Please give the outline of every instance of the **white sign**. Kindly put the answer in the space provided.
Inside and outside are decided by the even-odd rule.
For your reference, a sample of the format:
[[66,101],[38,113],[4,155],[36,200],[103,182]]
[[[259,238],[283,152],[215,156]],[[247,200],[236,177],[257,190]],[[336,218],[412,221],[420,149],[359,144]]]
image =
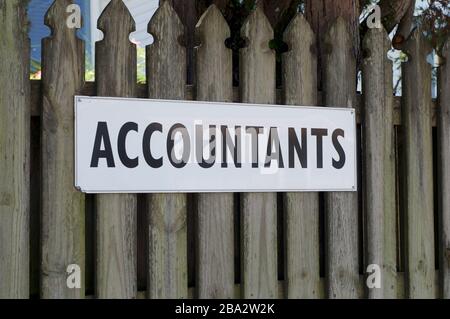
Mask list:
[[294,191],[357,191],[356,158],[356,123],[354,110],[337,108],[197,102],[88,97],[77,97],[75,99],[75,150],[76,162],[75,183],[77,188],[86,193],[150,193],[173,192],[271,192]]

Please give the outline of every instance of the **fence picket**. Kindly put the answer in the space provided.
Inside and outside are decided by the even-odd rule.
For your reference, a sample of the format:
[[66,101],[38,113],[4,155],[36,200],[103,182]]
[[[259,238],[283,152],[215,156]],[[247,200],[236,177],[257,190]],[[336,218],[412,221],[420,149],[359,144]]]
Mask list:
[[[233,223],[234,207],[234,197],[232,193],[224,193],[220,194],[198,194],[197,199],[197,286],[199,298],[232,298],[234,294],[234,227]],[[208,101],[232,102],[233,98],[232,77],[232,51],[225,46],[225,41],[231,34],[227,23],[218,8],[213,4],[207,10],[200,19],[196,28],[196,33],[201,40],[201,44],[197,51],[197,100]]]
[[[74,2],[68,0],[54,2],[47,13],[46,18],[46,24],[53,30],[52,36],[43,40],[43,75],[42,79],[43,87],[42,132],[42,193],[41,236],[42,244],[41,287],[41,297],[46,298],[84,298],[85,238],[85,209],[84,194],[76,190],[74,186],[74,125],[73,96],[77,94],[84,82],[84,43],[76,37],[76,29],[71,29],[66,26],[66,7]],[[82,289],[69,289],[66,282],[67,278],[66,267],[72,264],[80,265],[82,278]]]
[[[96,219],[97,227],[96,296],[100,298],[136,298],[137,292],[137,260],[136,256],[137,244],[136,238],[137,228],[137,199],[135,194],[102,194],[97,196],[97,215]],[[129,34],[135,30],[135,23],[124,3],[120,0],[111,0],[98,20],[98,27],[104,34],[104,39],[96,44],[96,66],[97,96],[108,96],[131,97],[135,96],[136,86],[136,46],[129,41]]]
[[[357,193],[348,193],[337,192],[325,194],[325,209],[326,263],[327,289],[329,298],[358,298],[360,291],[358,265],[358,198]],[[352,38],[348,31],[347,22],[340,16],[330,28],[325,36],[326,52],[324,56],[324,76],[325,106],[354,108],[356,104],[356,60],[352,48]]]
[[405,172],[404,176],[405,182],[404,197],[406,213],[407,260],[406,264],[407,284],[407,297],[412,298],[433,298],[435,289],[434,284],[435,276],[434,231],[433,175],[433,152],[431,114],[431,66],[427,61],[427,55],[432,51],[422,34],[422,29],[417,29],[406,43],[404,50],[408,56],[408,62],[402,64],[403,88],[402,119],[404,124],[403,131],[405,144],[404,153]]
[[[317,298],[321,295],[320,291],[319,230],[319,193],[285,193],[284,198],[285,221],[286,231],[286,286],[288,298]],[[288,26],[284,35],[284,40],[289,46],[289,50],[283,57],[283,76],[285,103],[289,105],[297,105],[312,106],[317,105],[317,58],[311,49],[315,44],[315,35],[303,15],[298,14]]]
[[[250,299],[257,298],[278,298],[277,265],[277,197],[275,193],[246,193],[242,195],[241,210],[241,230],[242,280],[241,287],[242,297]],[[241,30],[242,36],[248,39],[248,47],[241,49],[241,75],[241,100],[245,103],[251,103],[274,104],[276,99],[275,66],[275,52],[269,48],[269,41],[273,39],[273,30],[263,11],[261,2],[258,2],[256,9],[252,12]]]
[[388,36],[384,29],[370,29],[364,39],[363,44],[366,54],[363,65],[363,89],[366,93],[364,98],[365,102],[363,122],[365,180],[364,185],[364,196],[366,232],[366,265],[379,264],[382,275],[381,289],[367,289],[368,298],[393,298],[397,295],[396,286],[396,222],[395,199],[395,172],[393,134],[393,118],[392,63],[387,57],[387,53],[391,46]]
[[441,290],[442,292],[441,298],[450,299],[450,195],[450,105],[450,42],[448,39],[443,50],[443,56],[445,59],[445,64],[440,66],[439,71],[439,107],[438,125],[439,143],[438,147],[440,156],[439,158],[440,198],[440,208],[439,210],[441,215],[439,220],[440,224],[440,268],[442,284]]
[[29,298],[29,195],[30,135],[30,110],[29,55],[30,51],[27,30],[23,25],[27,19],[26,6],[23,0],[0,0],[0,28],[1,32],[0,51],[0,175],[0,298]]
[[[153,194],[148,196],[149,230],[149,258],[148,281],[148,294],[150,298],[188,298],[187,267],[187,201],[186,194]],[[150,22],[148,30],[154,37],[155,42],[147,48],[147,70],[149,97],[157,99],[175,99],[180,100],[184,99],[184,95],[186,67],[186,49],[179,44],[178,40],[183,33],[184,27],[173,8],[168,1],[164,1],[158,9]]]

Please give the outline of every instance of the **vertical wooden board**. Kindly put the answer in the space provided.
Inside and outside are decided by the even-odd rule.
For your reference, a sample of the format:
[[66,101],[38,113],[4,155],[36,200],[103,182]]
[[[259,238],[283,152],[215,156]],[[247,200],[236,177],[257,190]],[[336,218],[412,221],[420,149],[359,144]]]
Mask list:
[[1,32],[0,45],[0,204],[0,299],[29,298],[29,177],[30,125],[29,98],[30,94],[29,73],[29,41],[27,33],[27,27],[26,4],[20,0],[0,0],[0,28]]
[[[241,198],[241,253],[242,257],[241,286],[242,298],[252,299],[257,298],[278,298],[277,277],[277,198],[276,193],[244,193]],[[250,14],[241,31],[242,36],[248,40],[248,46],[242,49],[240,62],[241,98],[242,102],[249,103],[274,104],[276,100],[275,53],[269,47],[269,41],[273,39],[273,30],[262,9],[260,1],[255,10]]]
[[445,60],[445,64],[440,66],[439,71],[439,107],[438,126],[439,142],[438,146],[439,150],[439,159],[440,199],[440,266],[442,298],[450,299],[450,42],[448,39],[443,51],[443,57]]
[[[137,260],[136,256],[137,244],[136,236],[137,230],[137,199],[135,194],[102,194],[97,196],[97,203],[96,240],[97,244],[96,259],[96,297],[101,298],[136,298],[137,290]],[[120,0],[111,0],[99,18],[98,27],[104,34],[104,39],[96,44],[96,66],[97,92],[98,96],[127,97],[133,97],[136,93],[136,47],[129,40],[129,34],[135,30],[135,23],[124,3]]]
[[[197,288],[198,298],[216,298],[221,299],[233,297],[234,289],[234,227],[233,223],[234,207],[234,197],[232,193],[223,193],[219,194],[198,194],[197,199]],[[227,23],[218,8],[213,4],[207,10],[200,19],[196,28],[196,34],[201,42],[196,54],[197,60],[197,99],[203,101],[211,101],[232,102],[233,97],[232,84],[232,51],[225,46],[225,41],[231,34]]]
[[402,64],[403,95],[402,118],[405,146],[404,156],[405,170],[405,195],[407,255],[406,269],[407,279],[406,285],[408,298],[433,298],[435,294],[434,281],[435,264],[434,243],[433,163],[431,110],[431,68],[426,59],[431,50],[422,34],[422,29],[417,29],[406,43],[404,50],[408,56],[408,62]]
[[[148,196],[149,232],[149,258],[148,281],[148,297],[153,298],[188,298],[187,267],[187,201],[186,194],[153,194]],[[147,48],[147,69],[149,97],[163,99],[184,99],[186,64],[186,49],[180,45],[179,39],[183,34],[184,27],[177,15],[168,1],[164,1],[158,9],[150,22],[148,30],[154,37],[155,42]]]
[[[358,251],[359,253],[358,236],[358,192],[349,193],[335,192],[325,194],[326,262],[327,292],[329,298],[357,298],[360,288]],[[326,106],[355,108],[356,104],[356,60],[352,48],[352,39],[348,31],[347,24],[343,18],[339,17],[326,34],[324,44],[325,48],[324,63],[324,97]]]
[[[77,38],[75,28],[68,28],[66,24],[66,8],[74,2],[70,0],[54,1],[46,15],[46,25],[52,29],[52,36],[43,40],[42,86],[43,90],[43,104],[41,124],[42,152],[42,204],[41,225],[41,297],[46,298],[84,298],[85,240],[85,210],[84,195],[74,188],[74,125],[73,98],[82,86],[84,81],[84,46],[82,41]],[[81,269],[82,285],[81,289],[72,289],[67,286],[67,267],[72,264],[77,264]]]
[[[319,230],[319,193],[285,193],[284,198],[285,221],[286,231],[286,264],[285,281],[288,298],[318,298],[320,294]],[[297,105],[312,106],[317,105],[317,58],[312,49],[315,45],[315,35],[303,15],[299,14],[291,21],[285,32],[284,41],[289,45],[289,51],[283,55],[283,66],[284,100],[287,105]]]
[[368,298],[393,298],[397,295],[396,288],[396,229],[394,159],[393,130],[393,113],[392,64],[388,58],[387,53],[391,46],[388,36],[384,29],[370,29],[364,39],[363,44],[365,55],[363,63],[363,80],[364,104],[363,115],[364,175],[364,194],[366,237],[366,266],[374,264],[381,268],[381,288],[366,288]]
[[[385,111],[385,131],[384,136],[385,142],[384,160],[385,164],[384,169],[384,173],[386,177],[384,188],[384,221],[383,225],[384,229],[384,248],[383,252],[384,258],[384,263],[382,267],[383,273],[382,282],[383,298],[388,299],[395,299],[398,294],[397,276],[398,266],[397,256],[398,242],[398,235],[399,231],[397,223],[398,213],[397,215],[396,178],[396,155],[394,115],[394,101],[392,67],[392,61],[388,59],[384,63],[385,87],[387,97]],[[387,51],[391,48],[390,41],[385,44],[385,48],[383,57],[387,57]]]

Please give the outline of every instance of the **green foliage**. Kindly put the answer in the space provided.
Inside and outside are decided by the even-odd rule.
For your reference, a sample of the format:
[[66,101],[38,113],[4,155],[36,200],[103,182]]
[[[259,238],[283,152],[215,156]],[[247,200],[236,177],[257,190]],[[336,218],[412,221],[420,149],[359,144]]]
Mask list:
[[145,68],[146,62],[146,52],[145,48],[138,47],[137,50],[137,79],[138,83],[145,83],[146,81],[146,72]]
[[450,30],[450,0],[428,0],[428,7],[418,7],[416,11],[417,11],[418,15],[416,18],[416,25],[422,25],[426,34],[427,38],[430,42],[433,48],[440,52],[442,48],[449,36]]

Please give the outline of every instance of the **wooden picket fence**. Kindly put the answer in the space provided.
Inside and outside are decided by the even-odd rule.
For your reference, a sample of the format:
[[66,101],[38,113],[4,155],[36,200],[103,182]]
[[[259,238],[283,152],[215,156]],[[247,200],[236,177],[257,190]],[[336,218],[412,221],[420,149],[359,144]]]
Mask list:
[[[275,35],[260,6],[252,12],[241,31],[248,45],[240,51],[240,87],[233,88],[232,52],[224,45],[231,32],[220,11],[212,5],[199,20],[196,31],[201,43],[196,52],[196,86],[186,86],[186,50],[178,41],[185,28],[168,2],[163,2],[148,26],[156,41],[147,48],[147,84],[136,85],[136,47],[128,40],[135,23],[121,0],[112,0],[97,22],[105,37],[96,47],[96,83],[84,83],[84,47],[75,30],[65,27],[66,9],[72,0],[56,0],[46,15],[46,22],[53,34],[44,40],[42,81],[29,81],[25,0],[0,0],[0,159],[0,298],[83,298],[92,296],[103,298],[450,298],[450,63],[439,67],[439,99],[433,102],[431,94],[431,66],[425,58],[431,51],[420,29],[415,31],[404,47],[409,61],[403,64],[403,98],[394,98],[392,86],[392,64],[386,55],[391,45],[384,29],[371,29],[365,37],[362,69],[363,95],[356,93],[356,62],[352,49],[352,40],[343,19],[338,19],[327,32],[323,68],[323,91],[317,92],[317,60],[314,49],[316,37],[301,13],[293,19],[283,36],[290,50],[282,55],[282,88],[276,88],[276,54],[268,45]],[[359,193],[351,193],[148,194],[83,195],[74,188],[73,99],[75,94],[86,95],[301,105],[352,107],[357,108],[360,137],[359,148]],[[380,290],[366,287],[366,267],[372,264],[380,265],[382,277]],[[70,263],[81,266],[82,289],[69,289],[66,283]],[[444,53],[448,62],[450,53],[448,41]]]

